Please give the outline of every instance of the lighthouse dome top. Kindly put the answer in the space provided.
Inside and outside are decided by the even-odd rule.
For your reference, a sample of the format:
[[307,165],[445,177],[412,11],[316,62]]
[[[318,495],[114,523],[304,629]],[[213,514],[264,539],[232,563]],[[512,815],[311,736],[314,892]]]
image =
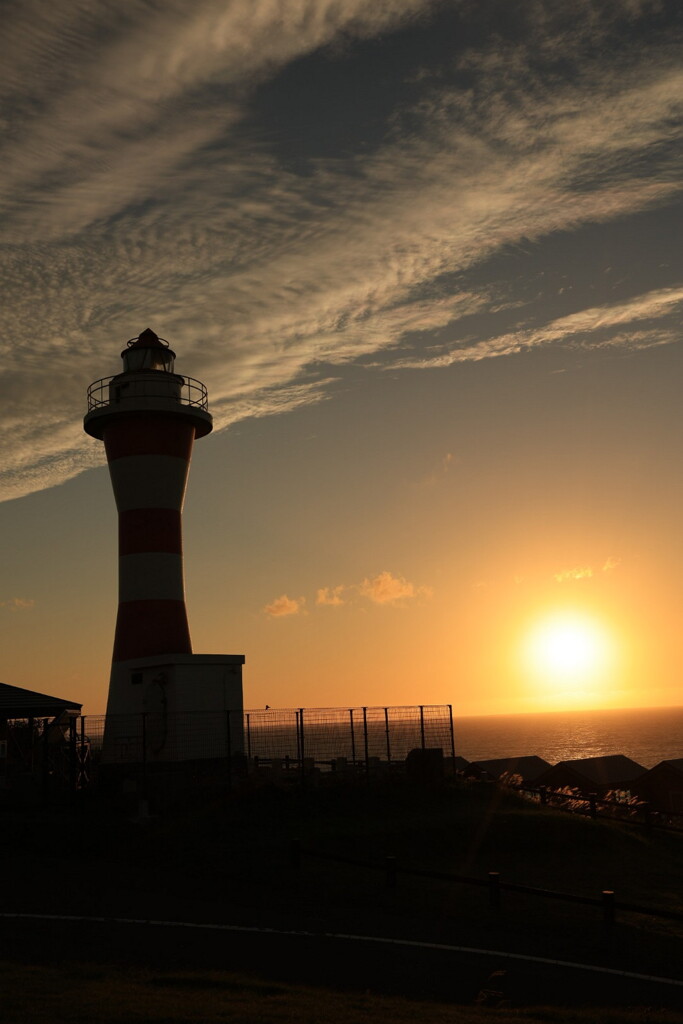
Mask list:
[[132,372],[142,370],[149,370],[173,373],[174,368],[175,352],[171,350],[168,342],[160,337],[148,327],[136,338],[132,338],[127,343],[127,348],[120,354],[124,364],[124,372]]

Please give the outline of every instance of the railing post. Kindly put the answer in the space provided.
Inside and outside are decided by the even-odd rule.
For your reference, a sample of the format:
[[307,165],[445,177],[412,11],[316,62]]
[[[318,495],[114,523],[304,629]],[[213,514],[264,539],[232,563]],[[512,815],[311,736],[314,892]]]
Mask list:
[[490,906],[495,912],[499,912],[501,907],[500,886],[500,873],[494,871],[488,873],[489,885],[489,894]]
[[589,793],[589,808],[590,816],[593,820],[597,818],[597,793]]
[[296,744],[296,752],[297,762],[300,768],[302,766],[302,756],[300,735],[299,722],[299,711],[295,711]]
[[391,750],[390,735],[389,718],[388,709],[386,706],[384,709],[385,724],[386,742],[387,760],[389,765],[391,765]]
[[421,744],[421,748],[424,750],[426,746],[425,739],[424,709],[424,706],[419,706],[420,716],[420,726]]
[[545,785],[540,785],[538,788],[540,803],[543,807],[547,805],[547,790]]
[[363,722],[364,744],[365,771],[367,776],[369,773],[369,751],[368,740],[367,717],[367,707],[363,707]]
[[251,742],[250,719],[250,713],[246,712],[246,722],[247,744],[247,757],[250,762],[251,759]]
[[397,862],[395,856],[385,856],[386,886],[389,889],[395,889],[397,884]]

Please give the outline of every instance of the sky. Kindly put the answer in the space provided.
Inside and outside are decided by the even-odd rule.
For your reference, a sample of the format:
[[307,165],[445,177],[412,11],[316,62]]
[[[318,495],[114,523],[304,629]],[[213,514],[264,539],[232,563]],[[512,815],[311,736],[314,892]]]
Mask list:
[[118,371],[125,342],[150,326],[177,352],[176,370],[206,383],[215,430],[195,446],[184,517],[187,604],[195,652],[245,654],[245,706],[300,707],[450,703],[456,715],[683,704],[681,411],[683,282],[680,249],[683,6],[672,0],[194,0],[4,0],[0,47],[0,680],[79,701],[91,715],[105,710],[117,597],[116,515],[102,445],[82,432],[88,384]]

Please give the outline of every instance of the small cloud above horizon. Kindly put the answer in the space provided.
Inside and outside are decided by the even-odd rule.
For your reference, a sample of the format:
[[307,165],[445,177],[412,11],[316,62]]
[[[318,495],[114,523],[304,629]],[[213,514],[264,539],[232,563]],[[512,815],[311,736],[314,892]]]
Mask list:
[[432,588],[425,586],[417,586],[401,576],[394,576],[390,571],[383,571],[373,578],[365,578],[358,588],[359,593],[377,604],[396,604],[405,600],[419,597],[430,598],[433,594]]
[[11,599],[0,601],[0,608],[5,608],[11,611],[31,610],[35,605],[35,600],[18,597],[13,597]]
[[271,617],[277,618],[296,615],[303,612],[305,604],[305,597],[291,598],[286,594],[283,594],[271,603],[263,608],[263,612]]

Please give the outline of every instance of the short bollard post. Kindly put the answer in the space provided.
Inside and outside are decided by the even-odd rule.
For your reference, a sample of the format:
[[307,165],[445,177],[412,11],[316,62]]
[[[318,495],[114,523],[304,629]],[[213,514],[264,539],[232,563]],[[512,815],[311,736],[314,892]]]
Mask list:
[[500,888],[500,872],[488,872],[489,884],[489,890],[490,906],[495,912],[499,912],[501,907]]
[[397,884],[397,864],[395,856],[386,856],[385,860],[386,880],[386,887],[389,889],[395,889]]
[[597,794],[592,792],[589,796],[589,806],[590,816],[593,820],[597,818]]
[[605,924],[609,927],[613,926],[615,922],[615,893],[611,890],[603,890],[602,894],[603,916]]
[[539,793],[540,803],[543,807],[547,805],[547,791],[545,785],[540,785],[538,791]]
[[293,870],[298,871],[301,865],[301,840],[297,838],[291,840],[290,845],[290,865]]

